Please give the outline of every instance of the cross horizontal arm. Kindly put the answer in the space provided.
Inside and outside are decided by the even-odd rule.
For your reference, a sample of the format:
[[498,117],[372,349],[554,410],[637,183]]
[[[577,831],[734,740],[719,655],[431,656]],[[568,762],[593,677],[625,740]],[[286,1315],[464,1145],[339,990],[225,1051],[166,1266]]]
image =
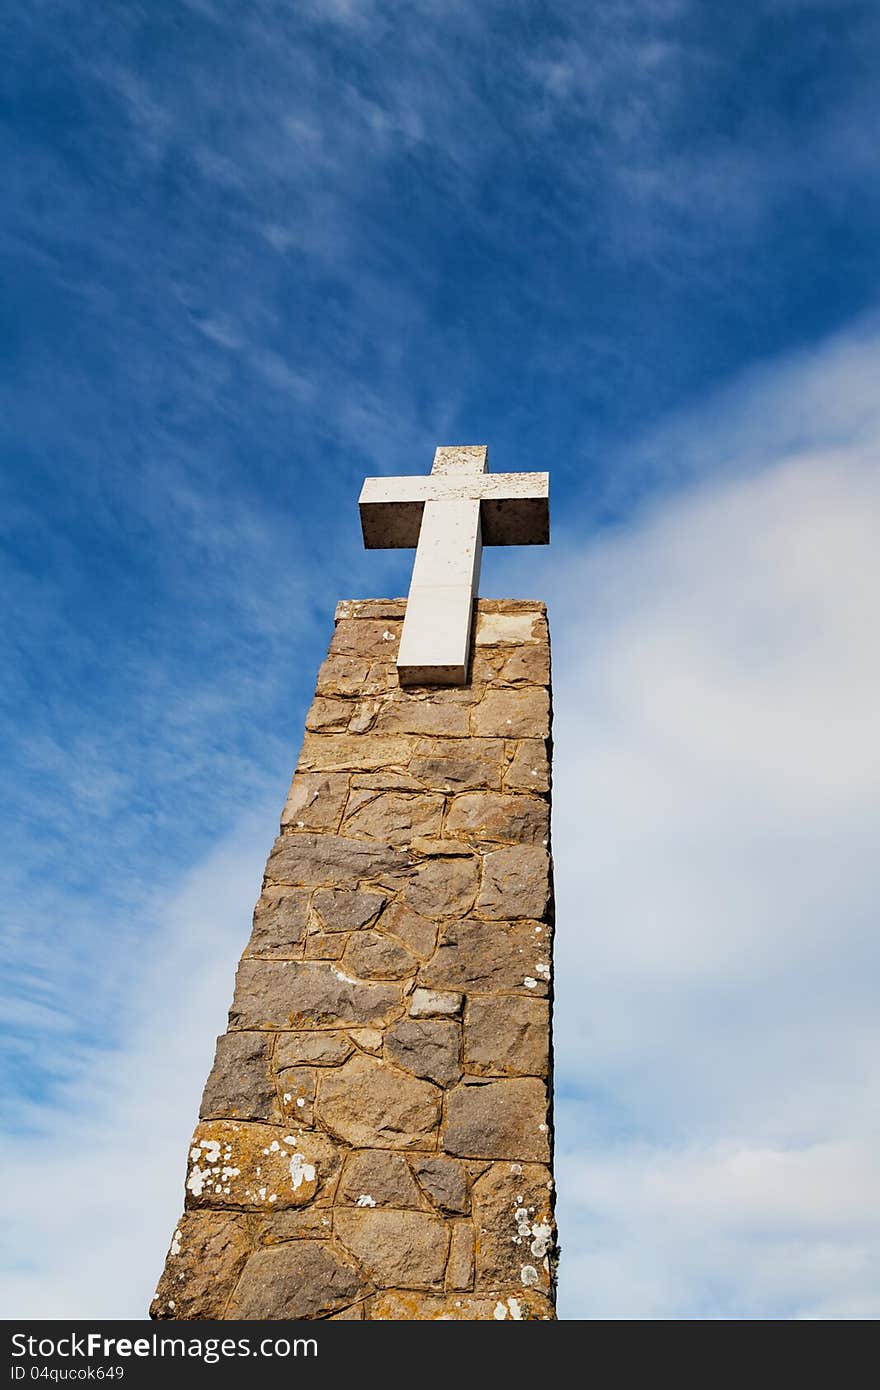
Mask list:
[[547,544],[549,540],[549,473],[482,474],[467,476],[444,475],[367,478],[358,500],[365,548],[412,548],[417,546],[425,501],[479,501],[483,545]]

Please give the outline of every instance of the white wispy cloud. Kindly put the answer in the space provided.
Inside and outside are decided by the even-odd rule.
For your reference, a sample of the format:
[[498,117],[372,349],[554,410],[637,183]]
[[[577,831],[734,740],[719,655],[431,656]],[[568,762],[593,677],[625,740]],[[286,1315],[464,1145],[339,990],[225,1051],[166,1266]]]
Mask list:
[[[862,329],[807,356],[759,371],[653,441],[660,461],[673,440],[679,464],[672,490],[646,504],[642,518],[580,551],[570,536],[557,578],[547,575],[554,604],[557,771],[554,817],[559,919],[558,1066],[563,1310],[580,1317],[869,1317],[880,1311],[880,1225],[877,1220],[878,1137],[874,1103],[880,1066],[880,1020],[877,1015],[876,865],[880,848],[880,655],[874,634],[880,590],[880,407],[865,400],[865,383],[880,370],[880,339]],[[584,617],[575,617],[569,595],[583,595]],[[697,457],[704,473],[697,483],[687,466]]]

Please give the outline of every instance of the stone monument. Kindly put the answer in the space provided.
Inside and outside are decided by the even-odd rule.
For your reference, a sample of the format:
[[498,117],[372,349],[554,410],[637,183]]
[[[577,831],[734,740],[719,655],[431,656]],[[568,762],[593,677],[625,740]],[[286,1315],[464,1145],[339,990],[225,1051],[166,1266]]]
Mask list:
[[549,540],[547,474],[488,474],[486,447],[438,448],[431,477],[367,479],[359,502],[366,546],[417,546],[410,598],[343,602],[306,722],[304,742],[237,975],[227,1031],[220,1037],[189,1150],[184,1205],[150,1311],[161,1319],[553,1319],[555,1258],[550,1024],[553,905],[550,852],[550,660],[546,611],[539,601],[476,600],[481,544],[534,544]]

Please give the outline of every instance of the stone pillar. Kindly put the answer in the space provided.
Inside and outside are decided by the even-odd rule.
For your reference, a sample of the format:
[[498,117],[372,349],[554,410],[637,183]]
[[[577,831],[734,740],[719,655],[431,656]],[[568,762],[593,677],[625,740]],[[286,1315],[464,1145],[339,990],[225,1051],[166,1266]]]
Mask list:
[[340,603],[329,655],[320,671],[298,764],[236,979],[228,1031],[220,1037],[189,1152],[184,1213],[175,1231],[150,1315],[170,1319],[553,1319],[555,1238],[550,1091],[550,986],[553,910],[550,850],[550,642],[542,603],[480,600],[470,684],[460,688],[400,687],[394,665],[405,606],[401,600]]

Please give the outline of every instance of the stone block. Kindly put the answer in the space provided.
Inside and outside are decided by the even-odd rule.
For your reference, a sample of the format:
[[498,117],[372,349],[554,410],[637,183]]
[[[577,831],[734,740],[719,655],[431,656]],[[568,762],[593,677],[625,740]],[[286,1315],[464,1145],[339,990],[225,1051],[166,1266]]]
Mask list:
[[474,1222],[480,1233],[476,1257],[476,1289],[517,1286],[548,1294],[551,1289],[551,1267],[555,1254],[555,1223],[553,1213],[551,1173],[544,1165],[496,1163],[475,1181],[473,1189]]
[[346,1060],[353,1050],[353,1045],[346,1033],[331,1031],[316,1032],[306,1031],[277,1033],[273,1060],[276,1070],[281,1071],[289,1067],[304,1066],[335,1066]]
[[343,959],[343,968],[348,972],[364,980],[387,979],[398,980],[414,975],[419,965],[419,960],[400,942],[379,932],[371,930],[357,933],[350,938]]
[[331,656],[345,656],[368,657],[396,661],[401,628],[400,623],[386,618],[370,619],[352,619],[344,618],[337,623],[329,650]]
[[337,961],[342,958],[348,939],[348,933],[339,932],[327,933],[313,928],[305,940],[303,950],[303,959],[309,961]]
[[336,1147],[325,1135],[307,1131],[293,1131],[292,1121],[285,1126],[211,1119],[198,1125],[191,1143],[186,1188],[188,1207],[235,1208],[260,1211],[302,1206],[310,1202],[325,1183],[335,1176],[340,1164]]
[[326,773],[337,771],[365,772],[372,771],[393,771],[404,772],[415,754],[420,740],[413,736],[382,736],[371,733],[363,734],[323,734],[307,732],[303,741],[298,766],[299,771],[321,770]]
[[282,1111],[285,1123],[295,1122],[300,1125],[311,1126],[313,1122],[313,1108],[316,1086],[316,1075],[314,1069],[302,1067],[294,1067],[281,1070],[279,1074],[279,1087]]
[[340,889],[320,889],[313,894],[311,905],[324,931],[332,933],[357,931],[373,924],[387,901],[387,894]]
[[415,836],[439,835],[444,807],[443,795],[424,793],[414,794],[360,790],[351,792],[342,828],[346,835],[367,838],[398,847],[409,844]]
[[370,659],[348,656],[334,656],[326,659],[319,670],[316,686],[316,694],[324,696],[359,696],[364,694],[370,668]]
[[545,686],[549,684],[550,674],[550,658],[549,649],[544,645],[534,644],[515,648],[506,659],[500,669],[498,679],[501,683],[513,685],[530,685]]
[[438,927],[437,922],[425,917],[409,908],[402,902],[393,902],[383,913],[378,923],[380,930],[403,942],[415,954],[425,961],[431,956],[436,946]]
[[475,630],[475,646],[518,646],[522,644],[531,644],[539,640],[537,633],[541,615],[535,610],[526,610],[518,612],[489,612],[478,608]]
[[226,1316],[226,1307],[251,1249],[251,1242],[246,1219],[243,1214],[230,1212],[191,1211],[183,1214],[174,1232],[166,1263],[150,1309],[150,1316],[155,1319],[220,1319]]
[[446,1287],[452,1290],[465,1290],[473,1287],[475,1264],[474,1260],[475,1250],[474,1227],[470,1222],[457,1222],[452,1226],[450,1250],[446,1273]]
[[449,698],[453,691],[436,691],[427,696],[414,696],[401,692],[398,698],[383,705],[376,719],[375,728],[377,732],[389,734],[418,734],[445,737],[466,737],[469,732],[469,710],[465,703]]
[[444,834],[466,838],[478,842],[491,842],[495,841],[546,845],[549,837],[549,805],[535,796],[503,794],[494,792],[471,792],[458,795],[453,799],[445,821]]
[[531,1077],[479,1083],[466,1080],[448,1092],[445,1129],[442,1139],[443,1150],[454,1156],[506,1160],[510,1162],[549,1162],[548,1110],[546,1088],[543,1081]]
[[495,689],[489,688],[479,705],[474,708],[471,717],[471,733],[477,737],[530,738],[545,738],[549,736],[549,695],[543,688]]
[[264,1216],[250,1219],[256,1221],[256,1242],[261,1245],[276,1245],[294,1239],[327,1239],[331,1236],[332,1209],[323,1204],[312,1204],[301,1208],[290,1208],[279,1211],[274,1207]]
[[458,739],[420,739],[410,755],[409,773],[426,787],[439,791],[452,792],[484,788],[500,790],[501,774],[504,757],[504,735],[497,737]]
[[403,902],[411,909],[428,918],[464,915],[473,907],[479,884],[479,865],[477,857],[467,857],[427,859],[410,869],[408,875],[400,880]]
[[404,1157],[400,1152],[372,1148],[351,1152],[347,1158],[337,1191],[336,1202],[365,1208],[377,1206],[420,1208],[422,1204],[420,1193]]
[[435,1141],[440,1118],[440,1091],[429,1083],[407,1075],[383,1062],[358,1053],[340,1067],[322,1073],[319,1079],[316,1112],[320,1121],[331,1134],[356,1147],[378,1147],[402,1150],[430,1147]]
[[365,1302],[365,1318],[374,1320],[553,1320],[556,1312],[547,1298],[530,1290],[514,1294],[502,1289],[493,1293],[478,1295],[453,1291],[440,1295],[404,1290],[390,1290],[379,1293]]
[[276,841],[266,866],[266,880],[268,884],[345,888],[357,888],[362,881],[396,870],[405,870],[410,862],[403,852],[380,844],[333,834],[296,833],[282,835]]
[[477,1075],[512,1076],[519,1075],[546,1076],[549,1068],[549,1040],[550,1034],[549,1001],[542,998],[518,998],[507,995],[485,995],[470,999],[466,1010],[464,1028],[464,1063],[466,1071]]
[[406,614],[406,598],[396,598],[394,599],[342,600],[337,603],[334,616],[337,623],[345,619],[379,619],[401,622]]
[[459,1079],[462,1071],[461,1058],[461,1032],[459,1024],[443,1019],[421,1019],[405,1018],[394,1023],[387,1031],[385,1037],[385,1050],[388,1058],[406,1071],[444,1087]]
[[327,732],[346,732],[353,713],[353,706],[350,700],[334,697],[316,696],[313,701],[306,715],[305,728],[310,731]]
[[522,917],[540,920],[547,910],[550,894],[550,859],[546,849],[536,846],[519,846],[492,851],[484,856],[482,884],[476,910],[482,916],[494,919],[502,919]]
[[298,772],[294,777],[281,818],[282,827],[319,831],[334,830],[338,827],[348,792],[348,779],[344,773]]
[[548,991],[546,953],[535,944],[543,940],[534,931],[540,924],[529,920],[508,922],[487,922],[473,919],[454,922],[441,929],[438,947],[432,959],[419,970],[419,985],[434,990],[458,990],[477,993],[504,992],[540,997]]
[[247,954],[264,958],[293,958],[300,954],[300,947],[307,931],[308,917],[309,891],[302,889],[268,890],[263,893],[255,908],[252,933],[247,948]]
[[201,1119],[224,1117],[263,1120],[275,1118],[276,1101],[275,1088],[268,1071],[268,1035],[262,1032],[238,1032],[221,1035],[217,1040],[214,1064],[203,1093],[199,1114]]
[[229,1025],[234,1029],[272,1029],[295,1030],[305,1027],[322,1028],[350,1024],[368,1026],[386,1021],[400,1005],[400,987],[393,984],[362,982],[349,977],[332,963],[267,961],[243,959],[239,967]]
[[442,1211],[455,1214],[467,1214],[470,1210],[468,1178],[464,1165],[453,1159],[443,1156],[429,1156],[413,1155],[411,1163],[419,1183],[433,1204]]
[[517,742],[514,754],[504,772],[503,783],[505,791],[512,792],[526,791],[541,795],[550,792],[550,769],[546,741],[541,739],[524,739]]
[[337,1209],[334,1220],[335,1234],[377,1285],[407,1288],[442,1287],[451,1236],[446,1222],[436,1216],[422,1212],[377,1209]]
[[358,1267],[335,1242],[296,1241],[257,1250],[249,1257],[226,1314],[227,1318],[247,1321],[313,1319],[322,1317],[366,1295],[370,1289]]
[[436,991],[423,988],[416,988],[410,997],[409,1015],[414,1019],[437,1017],[454,1017],[461,1013],[463,999],[461,993],[444,991]]

